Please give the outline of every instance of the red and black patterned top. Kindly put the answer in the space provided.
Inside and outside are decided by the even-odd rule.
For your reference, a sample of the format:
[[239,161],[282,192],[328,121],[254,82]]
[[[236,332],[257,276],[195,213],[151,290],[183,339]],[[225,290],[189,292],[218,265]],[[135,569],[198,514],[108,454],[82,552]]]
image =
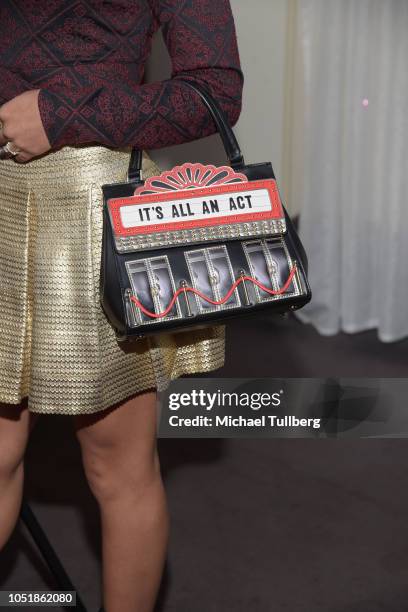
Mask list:
[[[39,105],[44,126],[52,148],[78,144],[102,144],[115,147],[134,145],[145,150],[189,141],[215,133],[215,125],[197,94],[174,78],[182,75],[207,86],[225,110],[233,126],[240,115],[243,80],[233,17],[228,0],[0,0],[0,104],[27,90],[40,88]],[[150,51],[152,36],[160,26],[172,61],[172,78],[149,84],[142,84],[145,63]]]

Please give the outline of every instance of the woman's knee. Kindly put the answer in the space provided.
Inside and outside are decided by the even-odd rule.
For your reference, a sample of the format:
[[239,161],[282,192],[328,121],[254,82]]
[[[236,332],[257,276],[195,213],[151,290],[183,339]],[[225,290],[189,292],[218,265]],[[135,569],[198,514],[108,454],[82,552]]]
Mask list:
[[88,443],[84,440],[81,446],[84,471],[90,487],[97,500],[103,502],[117,499],[123,495],[142,496],[147,488],[153,484],[160,475],[160,469],[157,451],[152,455],[140,453],[136,449],[115,447],[98,446],[95,442]]
[[91,432],[84,430],[77,434],[80,443],[83,467],[87,480],[92,491],[98,501],[105,501],[114,500],[123,495],[130,495],[134,496],[143,495],[147,488],[157,481],[160,477],[160,467],[157,446],[148,440],[137,440],[131,441],[127,435],[122,437],[113,430],[111,438],[108,432],[102,431],[100,437],[96,431]]

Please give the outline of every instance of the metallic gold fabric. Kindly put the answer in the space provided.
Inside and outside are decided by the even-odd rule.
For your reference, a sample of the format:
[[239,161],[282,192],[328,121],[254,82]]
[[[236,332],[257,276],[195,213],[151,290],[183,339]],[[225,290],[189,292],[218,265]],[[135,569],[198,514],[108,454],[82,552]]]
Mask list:
[[[116,151],[100,146],[88,147],[66,147],[23,165],[9,159],[0,162],[0,402],[17,404],[28,395],[28,409],[34,412],[72,415],[99,411],[144,390],[156,388],[160,391],[166,388],[170,380],[185,374],[208,371],[222,367],[225,355],[225,325],[174,334],[165,334],[136,342],[130,351],[122,348],[100,306],[99,299],[99,281],[102,229],[102,199],[100,184],[125,180],[129,156],[129,150]],[[145,178],[160,171],[145,154],[143,164]]]

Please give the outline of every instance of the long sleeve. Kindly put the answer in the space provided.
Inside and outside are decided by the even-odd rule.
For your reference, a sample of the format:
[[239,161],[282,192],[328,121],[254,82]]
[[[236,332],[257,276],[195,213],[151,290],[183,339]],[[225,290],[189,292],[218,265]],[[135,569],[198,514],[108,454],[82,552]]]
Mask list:
[[0,105],[32,88],[29,82],[28,82],[11,70],[5,67],[0,64],[0,81],[1,85],[0,90]]
[[[151,19],[151,34],[160,27],[172,62],[172,73],[169,79],[147,84],[137,83],[128,78],[101,78],[98,72],[84,84],[59,82],[55,88],[49,86],[40,90],[39,100],[40,112],[46,133],[53,148],[68,145],[97,143],[115,147],[131,145],[143,149],[152,149],[183,143],[215,133],[215,125],[197,94],[176,78],[181,76],[206,86],[223,108],[233,126],[241,113],[243,80],[234,21],[229,0],[149,0],[149,12]],[[148,54],[144,48],[140,53]]]

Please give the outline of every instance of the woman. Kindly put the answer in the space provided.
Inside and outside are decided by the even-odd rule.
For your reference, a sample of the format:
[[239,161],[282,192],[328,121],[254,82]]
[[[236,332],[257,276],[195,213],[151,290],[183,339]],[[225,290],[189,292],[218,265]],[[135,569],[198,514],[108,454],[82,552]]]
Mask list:
[[[101,184],[125,180],[131,146],[150,149],[191,141],[215,133],[215,126],[197,94],[176,78],[181,75],[206,86],[219,101],[233,125],[240,115],[243,80],[232,13],[228,0],[46,0],[2,0],[0,11],[1,144],[4,158],[0,162],[0,402],[0,548],[7,541],[16,523],[22,498],[24,454],[30,430],[39,414],[70,414],[82,451],[84,470],[101,512],[103,566],[103,595],[106,612],[151,612],[161,577],[168,536],[168,515],[156,447],[156,391],[165,388],[170,380],[186,373],[209,371],[224,365],[224,327],[209,327],[204,331],[162,335],[156,348],[146,339],[131,351],[122,350],[99,304],[99,273],[102,224]],[[141,85],[152,36],[160,26],[172,61],[172,79]],[[146,155],[143,165],[145,178],[159,171]]]

